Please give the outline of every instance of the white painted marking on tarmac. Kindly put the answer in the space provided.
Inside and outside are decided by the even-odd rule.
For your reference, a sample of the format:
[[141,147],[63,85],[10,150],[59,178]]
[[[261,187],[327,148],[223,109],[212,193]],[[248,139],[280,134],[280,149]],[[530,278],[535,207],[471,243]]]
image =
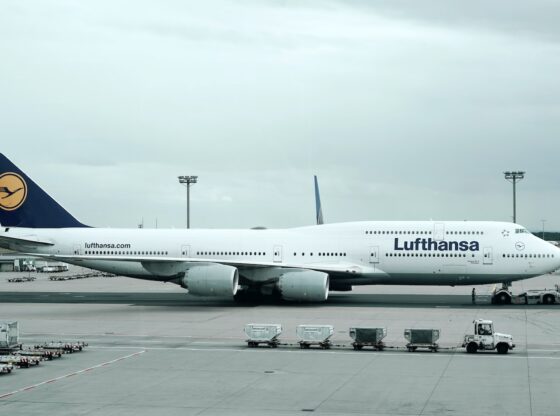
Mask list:
[[137,356],[146,352],[145,350],[141,350],[134,353],[105,362],[91,367],[67,374],[51,379],[32,385],[24,387],[20,389],[7,393],[0,395],[0,400],[11,396],[24,391],[28,391],[46,384],[48,384],[70,377],[86,372],[102,367],[124,360],[130,358]]
[[[313,351],[308,350],[292,349],[294,350],[280,348],[275,349],[261,348],[260,349],[235,347],[229,348],[208,348],[186,347],[162,347],[140,346],[90,346],[89,349],[113,349],[120,350],[137,349],[141,348],[145,350],[184,351],[225,352],[265,353],[313,354]],[[322,350],[316,349],[315,352],[319,354],[338,355],[371,356],[400,357],[404,356],[408,357],[425,358],[448,358],[450,354],[443,352],[438,353],[420,352],[376,352],[370,351],[356,352],[351,350],[345,351]],[[452,353],[456,358],[475,359],[523,359],[560,360],[559,356],[520,356],[514,353],[502,356],[495,353],[469,354],[462,350],[458,350]]]
[[99,336],[122,337],[151,337],[156,336],[159,338],[193,338],[193,336],[183,335],[184,336],[176,335],[178,336],[164,335],[142,334],[126,334],[104,333],[90,333],[92,332],[84,333],[34,333],[20,333],[20,338],[33,338],[37,336],[79,336],[84,337]]

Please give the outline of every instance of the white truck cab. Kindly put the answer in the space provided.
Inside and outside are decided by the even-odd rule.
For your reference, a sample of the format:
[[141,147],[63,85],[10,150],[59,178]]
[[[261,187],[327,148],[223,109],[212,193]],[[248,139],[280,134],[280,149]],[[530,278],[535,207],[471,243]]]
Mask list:
[[475,353],[479,350],[495,350],[500,354],[505,354],[510,350],[514,348],[513,339],[511,335],[498,333],[494,332],[493,323],[491,320],[478,319],[473,321],[474,327],[474,334],[469,334],[465,335],[462,346],[465,347],[468,353]]

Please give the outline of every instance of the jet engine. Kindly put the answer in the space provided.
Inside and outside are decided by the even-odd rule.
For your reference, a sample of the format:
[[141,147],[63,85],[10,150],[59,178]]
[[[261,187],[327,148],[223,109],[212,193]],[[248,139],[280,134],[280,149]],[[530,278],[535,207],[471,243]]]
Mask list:
[[277,285],[283,299],[294,301],[300,301],[317,302],[324,301],[328,298],[329,288],[329,277],[327,273],[309,270],[288,270],[280,276]]
[[235,295],[238,289],[238,284],[239,276],[237,268],[231,266],[218,264],[202,264],[191,267],[186,271],[184,276],[181,281],[181,286],[188,289],[190,294],[200,296],[231,297]]

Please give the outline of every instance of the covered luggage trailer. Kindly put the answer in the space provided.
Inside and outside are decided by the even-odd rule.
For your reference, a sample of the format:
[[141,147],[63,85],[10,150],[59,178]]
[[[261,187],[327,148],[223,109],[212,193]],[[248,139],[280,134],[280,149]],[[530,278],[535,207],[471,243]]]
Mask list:
[[276,348],[279,344],[278,338],[282,332],[282,326],[279,324],[256,324],[253,323],[245,325],[245,333],[248,337],[246,341],[249,347],[257,347],[261,344],[265,344],[272,348]]
[[437,343],[440,335],[440,329],[404,329],[404,336],[407,341],[406,347],[409,352],[413,352],[420,348],[427,349],[434,352],[438,352],[439,346]]
[[334,333],[334,327],[331,325],[309,325],[298,325],[296,328],[296,333],[300,347],[300,348],[305,349],[309,348],[313,345],[316,345],[324,349],[329,349],[332,345],[330,338]]
[[384,349],[385,345],[382,340],[386,337],[387,333],[387,328],[358,327],[349,329],[349,335],[354,341],[352,344],[354,350],[361,350],[365,346],[371,346],[374,350],[381,351]]

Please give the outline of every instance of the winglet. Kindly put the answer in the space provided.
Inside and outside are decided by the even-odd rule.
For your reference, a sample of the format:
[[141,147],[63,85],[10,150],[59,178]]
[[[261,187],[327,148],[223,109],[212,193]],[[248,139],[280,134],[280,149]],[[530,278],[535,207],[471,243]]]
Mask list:
[[319,225],[323,224],[323,217],[321,203],[319,191],[318,180],[316,175],[314,175],[315,198],[316,208],[316,224]]

